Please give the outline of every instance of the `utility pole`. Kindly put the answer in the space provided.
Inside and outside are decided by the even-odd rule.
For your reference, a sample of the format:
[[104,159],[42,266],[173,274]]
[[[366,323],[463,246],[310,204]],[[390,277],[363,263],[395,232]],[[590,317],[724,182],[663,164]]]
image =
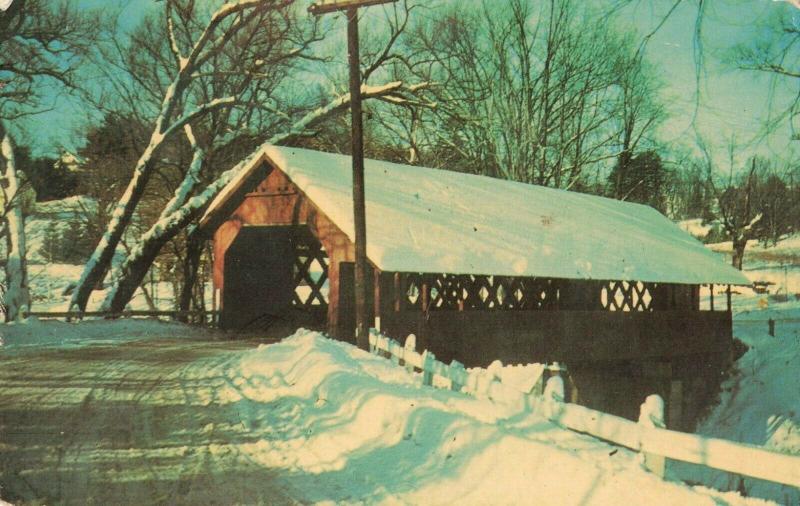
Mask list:
[[351,125],[353,202],[355,237],[355,288],[356,342],[360,348],[367,350],[369,346],[368,328],[366,310],[367,287],[366,282],[367,261],[366,256],[366,229],[362,110],[358,23],[358,8],[367,6],[393,2],[398,0],[321,0],[311,5],[308,11],[315,15],[321,15],[332,12],[345,11],[348,21],[348,39],[349,85],[351,104]]

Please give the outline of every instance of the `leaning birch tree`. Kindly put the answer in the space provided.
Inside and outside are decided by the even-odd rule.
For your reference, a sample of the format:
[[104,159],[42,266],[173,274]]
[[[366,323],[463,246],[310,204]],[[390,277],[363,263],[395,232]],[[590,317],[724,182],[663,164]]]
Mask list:
[[5,267],[6,280],[5,295],[3,302],[6,309],[5,321],[15,321],[20,319],[30,306],[30,298],[28,284],[26,264],[26,252],[24,226],[24,218],[22,210],[20,177],[17,173],[13,141],[9,132],[0,124],[0,154],[4,160],[5,167],[2,187],[4,211],[3,215],[7,242],[7,257]]
[[[252,114],[256,111],[263,111],[268,118],[260,120],[262,133],[257,135],[261,141],[270,144],[285,144],[313,134],[321,124],[347,110],[350,103],[350,94],[331,97],[326,103],[307,112],[301,107],[294,107],[294,114],[274,107],[257,92],[260,81],[251,79],[246,75],[241,79],[231,79],[235,73],[217,72],[205,77],[212,77],[215,88],[230,86],[232,81],[245,88],[250,87],[250,91],[239,95],[244,97],[237,106],[209,114],[218,116],[213,123],[206,118],[198,123],[205,133],[205,148],[198,140],[191,125],[185,125],[186,138],[193,151],[192,162],[171,198],[151,227],[136,240],[136,244],[128,253],[111,278],[111,286],[102,305],[102,309],[114,312],[121,311],[130,300],[163,247],[191,224],[220,191],[259,150],[231,168],[208,180],[207,175],[214,172],[208,163],[213,154],[227,151],[233,140],[226,132],[246,131],[246,125],[253,121]],[[402,81],[394,81],[379,85],[363,85],[361,98],[381,100],[396,105],[415,103],[413,97],[428,87],[428,83],[408,84]],[[403,20],[397,27],[392,23],[383,48],[370,58],[364,72],[366,81],[390,58],[390,52],[405,24]],[[226,67],[239,68],[246,63],[238,60],[243,55],[227,53]],[[280,80],[281,71],[266,67],[261,69],[261,75]],[[405,14],[400,18],[405,20],[412,7],[404,3],[400,8]],[[172,50],[176,59],[182,58],[173,42]],[[191,244],[197,242],[190,231],[186,243]],[[240,106],[243,114],[229,114]],[[183,288],[184,293],[191,289],[191,282]],[[174,39],[172,29],[168,26],[170,39]],[[296,52],[293,58],[300,58],[302,53]],[[205,185],[200,191],[200,182],[205,180]],[[274,88],[270,88],[270,97],[275,94]],[[183,293],[182,298],[186,304],[187,295]],[[193,279],[191,273],[186,277]]]
[[407,114],[394,125],[410,150],[445,168],[482,173],[490,176],[568,189],[583,185],[587,171],[608,163],[619,155],[620,117],[626,113],[637,121],[628,123],[631,137],[641,137],[651,130],[656,121],[640,121],[641,108],[621,109],[621,83],[624,78],[637,82],[636,94],[656,92],[651,82],[640,80],[642,59],[636,57],[631,38],[593,22],[601,13],[574,0],[535,2],[510,0],[501,6],[485,0],[477,10],[465,10],[453,5],[432,16],[419,19],[412,28],[413,37],[405,38],[404,71],[418,78],[442,83],[428,94],[437,107],[419,114]]
[[[161,93],[161,99],[148,142],[136,163],[126,189],[113,211],[106,229],[84,268],[70,301],[70,309],[84,311],[91,293],[104,279],[116,250],[144,193],[158,160],[158,153],[168,140],[214,111],[233,107],[241,103],[243,90],[224,89],[225,93],[200,94],[192,92],[201,76],[216,74],[215,65],[238,43],[246,43],[249,37],[240,38],[241,34],[263,35],[275,26],[273,18],[290,18],[295,0],[242,0],[226,3],[210,14],[204,24],[198,28],[196,20],[204,18],[202,9],[189,0],[166,0],[164,10],[164,19],[173,60],[171,74]],[[293,47],[282,47],[283,51],[272,55],[274,59],[285,59],[297,56],[305,49],[304,44]],[[256,75],[275,61],[253,58],[245,71]],[[253,43],[258,44],[258,39],[252,38]]]

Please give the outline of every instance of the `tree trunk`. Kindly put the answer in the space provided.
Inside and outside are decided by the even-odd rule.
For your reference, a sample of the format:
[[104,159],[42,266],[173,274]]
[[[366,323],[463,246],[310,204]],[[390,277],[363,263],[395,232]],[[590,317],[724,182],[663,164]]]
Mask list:
[[738,238],[733,240],[732,266],[736,268],[741,271],[743,268],[743,260],[747,243],[747,238]]
[[5,160],[5,184],[1,185],[3,193],[6,212],[3,217],[6,223],[7,239],[7,259],[5,267],[6,284],[5,303],[6,311],[5,318],[7,322],[21,320],[30,307],[30,298],[27,272],[24,221],[20,180],[16,171],[16,162],[13,141],[9,133],[0,122],[0,133],[2,137],[0,148],[0,153]]
[[103,304],[104,309],[116,312],[121,311],[130,300],[147,273],[151,265],[164,245],[172,239],[196,217],[199,210],[194,208],[193,212],[187,212],[182,214],[179,219],[166,223],[158,223],[140,238],[140,243],[132,251],[121,267],[121,275],[109,292]]
[[[187,251],[184,259],[183,272],[183,281],[180,294],[179,310],[183,311],[187,311],[191,309],[192,296],[194,287],[197,281],[197,275],[203,250],[204,242],[197,233],[193,232],[187,236]],[[188,322],[188,316],[182,316],[181,321]]]
[[105,276],[117,247],[123,235],[144,192],[151,173],[156,148],[160,145],[155,134],[150,144],[139,160],[133,175],[125,192],[115,208],[104,234],[87,263],[78,282],[70,303],[70,309],[85,310],[89,297],[96,286],[100,284]]
[[148,144],[137,162],[126,190],[115,207],[105,232],[88,261],[77,284],[69,305],[70,309],[85,310],[91,292],[102,282],[110,266],[117,247],[127,227],[131,221],[135,210],[144,193],[155,164],[157,152],[164,142],[169,129],[166,124],[175,109],[178,100],[187,84],[184,73],[185,67],[166,90],[160,113],[157,119]]

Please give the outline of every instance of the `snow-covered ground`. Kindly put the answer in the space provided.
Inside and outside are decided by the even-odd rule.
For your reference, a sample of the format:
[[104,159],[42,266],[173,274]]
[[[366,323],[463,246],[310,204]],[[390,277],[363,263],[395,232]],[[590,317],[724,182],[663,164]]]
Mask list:
[[[83,269],[82,265],[49,263],[28,265],[32,304],[32,311],[68,311],[70,296],[65,290],[72,285],[80,276]],[[146,283],[147,290],[156,303],[158,309],[166,310],[174,308],[174,302],[173,287],[171,283],[162,281],[151,283]],[[98,310],[106,295],[108,288],[92,291],[87,307],[88,311]],[[138,310],[145,310],[150,309],[145,296],[141,289],[137,290],[129,305],[129,309]],[[207,300],[211,298],[211,285],[208,283]]]
[[[784,237],[775,244],[770,243],[765,245],[756,240],[749,240],[745,252],[743,273],[752,281],[773,283],[768,288],[771,294],[779,293],[788,295],[791,299],[795,294],[800,294],[800,233]],[[701,218],[682,220],[677,223],[680,228],[700,240],[705,239],[716,225],[710,224],[704,224]],[[730,263],[732,255],[732,241],[706,244],[709,249],[720,254],[725,262]],[[736,288],[744,293],[753,295],[753,292],[745,288]]]
[[[84,268],[83,264],[78,265],[58,262],[50,258],[54,249],[61,247],[78,231],[84,230],[88,222],[96,218],[98,204],[94,199],[84,196],[73,196],[65,199],[35,203],[30,214],[25,220],[29,284],[31,293],[31,311],[67,311],[71,294],[64,292],[78,280]],[[166,310],[174,308],[174,290],[171,283],[163,281],[149,282],[148,276],[145,286],[158,309]],[[140,310],[151,309],[141,288],[137,290],[129,305],[129,309]],[[87,305],[87,311],[98,310],[106,295],[106,288],[93,291]],[[5,241],[0,241],[0,259],[5,255]],[[207,300],[211,301],[212,291],[210,282],[207,287]],[[0,283],[4,282],[5,272],[0,268]]]
[[707,237],[714,227],[710,224],[706,224],[702,218],[696,218],[692,219],[689,219],[678,222],[677,225],[683,230],[698,239],[702,240]]
[[[787,295],[791,298],[800,293],[800,234],[795,234],[784,238],[774,245],[765,246],[754,240],[749,241],[745,253],[743,273],[752,281],[760,281],[774,283],[768,288],[771,294],[779,293]],[[706,245],[712,250],[722,254],[725,261],[729,262],[732,250],[731,241]]]
[[271,469],[281,469],[289,486],[300,494],[303,501],[336,503],[353,502],[407,504],[654,504],[714,504],[761,503],[744,500],[735,493],[721,494],[707,489],[666,482],[643,470],[635,454],[559,428],[536,414],[446,391],[421,386],[420,375],[411,375],[384,359],[370,356],[346,344],[330,341],[313,332],[301,332],[279,344],[266,346],[244,356],[231,380],[242,389],[227,394],[232,402],[244,397],[260,405],[280,403],[280,410],[253,410],[250,425],[272,427],[273,435],[240,448],[254,461]]
[[[761,500],[745,499],[736,492],[719,492],[707,486],[775,499],[782,504],[797,504],[797,490],[747,479],[741,486],[736,478],[702,469],[673,467],[672,475],[698,485],[693,487],[677,481],[663,481],[642,469],[636,454],[562,429],[529,411],[422,385],[421,377],[389,362],[312,332],[301,331],[281,343],[240,352],[221,363],[196,363],[191,395],[207,410],[236,410],[236,424],[214,432],[234,431],[235,437],[215,438],[206,451],[222,459],[235,458],[265,471],[281,495],[304,503],[459,504],[763,504]],[[800,319],[800,303],[772,304],[766,308],[752,297],[737,297],[735,334],[751,347],[727,383],[720,403],[699,429],[702,434],[766,446],[779,451],[800,454],[800,392],[795,383],[800,374]],[[198,337],[198,329],[152,321],[91,321],[77,324],[31,321],[21,324],[0,326],[6,346],[0,352],[0,358],[33,352],[42,345],[64,348],[177,337]],[[161,441],[142,441],[145,446],[172,445],[170,431],[184,438],[186,427],[169,428],[174,421],[160,421]],[[498,375],[524,383],[527,368],[505,368]],[[767,338],[765,318],[776,318],[777,338]],[[173,362],[163,363],[164,378],[175,372]],[[139,357],[153,368],[157,361]],[[198,342],[190,340],[183,355]],[[102,386],[104,370],[95,378]],[[124,385],[124,378],[106,383]],[[158,376],[147,381],[162,384]]]
[[[43,383],[69,370],[32,371],[29,383],[11,371],[12,383],[0,390],[0,398],[19,412],[18,402],[46,412],[57,408],[73,418],[83,412],[94,414],[80,422],[80,432],[56,440],[58,459],[28,462],[29,471],[19,470],[29,483],[52,494],[82,493],[87,500],[109,499],[107,490],[118,492],[123,502],[146,503],[156,498],[177,497],[202,489],[207,502],[240,503],[251,497],[273,497],[305,504],[532,504],[555,505],[662,504],[766,504],[759,500],[661,479],[643,469],[635,453],[562,429],[523,407],[498,404],[459,393],[422,386],[421,377],[380,358],[314,332],[300,331],[280,343],[232,352],[216,343],[217,355],[205,348],[196,360],[182,361],[205,346],[198,341],[128,344],[87,346],[65,353],[36,355],[35,346],[13,356],[0,351],[12,367],[24,370],[23,358],[53,366],[73,357],[76,373],[42,392]],[[265,478],[234,486],[217,479],[225,470],[243,469]],[[39,437],[40,449],[20,447],[24,435],[11,437],[6,448],[30,459],[49,446]],[[60,420],[23,419],[41,428],[61,427]],[[141,383],[142,389],[130,391],[130,386]],[[15,482],[17,494],[27,493]],[[32,399],[48,399],[43,406]],[[88,390],[84,378],[93,378]],[[508,371],[512,377],[525,371]]]

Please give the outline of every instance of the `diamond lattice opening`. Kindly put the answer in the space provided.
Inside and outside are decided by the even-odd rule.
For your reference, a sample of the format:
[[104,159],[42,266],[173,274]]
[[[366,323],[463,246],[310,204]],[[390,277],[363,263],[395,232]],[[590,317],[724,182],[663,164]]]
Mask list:
[[642,302],[643,302],[646,309],[651,310],[652,310],[651,304],[653,299],[650,293],[649,289],[645,288],[644,293],[641,298]]
[[328,269],[329,261],[326,253],[314,237],[310,235],[306,237],[301,236],[295,238],[295,261],[293,270],[295,286],[293,301],[293,305],[297,307],[324,306],[328,305]]
[[612,305],[613,309],[611,310],[617,310],[622,309],[625,302],[625,295],[623,289],[621,285],[617,284],[613,289],[613,300],[614,304]]

